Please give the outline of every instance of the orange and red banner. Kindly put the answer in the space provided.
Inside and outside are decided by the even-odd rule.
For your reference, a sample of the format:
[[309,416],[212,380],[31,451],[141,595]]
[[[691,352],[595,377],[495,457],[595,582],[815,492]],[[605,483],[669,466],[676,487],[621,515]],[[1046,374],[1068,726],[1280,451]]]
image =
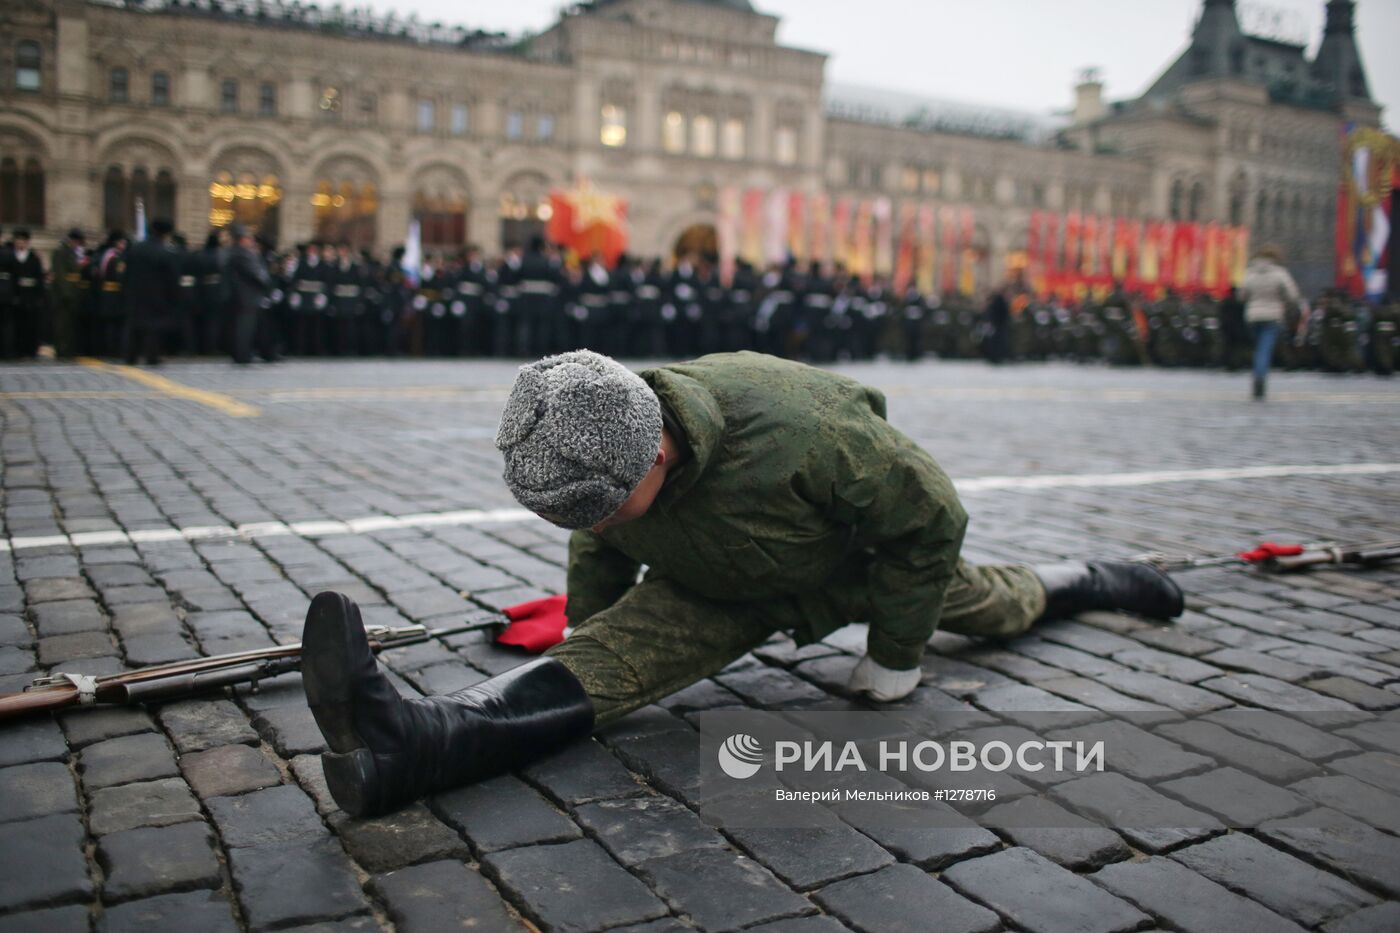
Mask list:
[[581,180],[573,191],[551,191],[549,195],[551,212],[546,228],[546,236],[553,242],[581,257],[587,257],[599,253],[609,267],[614,266],[628,246],[627,203],[624,199],[595,190],[586,180]]

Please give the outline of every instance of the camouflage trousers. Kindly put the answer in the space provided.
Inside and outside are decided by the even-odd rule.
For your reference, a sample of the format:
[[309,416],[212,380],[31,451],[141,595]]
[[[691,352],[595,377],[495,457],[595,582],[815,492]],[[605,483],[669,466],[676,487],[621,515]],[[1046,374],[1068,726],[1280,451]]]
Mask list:
[[[591,617],[547,653],[564,663],[580,680],[593,702],[600,726],[714,674],[773,635],[790,627],[795,605],[793,601],[725,602],[702,597],[663,577],[650,574],[611,607]],[[955,577],[947,590],[939,628],[954,633],[979,636],[1008,637],[1024,632],[1045,611],[1045,590],[1032,572],[1023,566],[975,566],[959,560]]]

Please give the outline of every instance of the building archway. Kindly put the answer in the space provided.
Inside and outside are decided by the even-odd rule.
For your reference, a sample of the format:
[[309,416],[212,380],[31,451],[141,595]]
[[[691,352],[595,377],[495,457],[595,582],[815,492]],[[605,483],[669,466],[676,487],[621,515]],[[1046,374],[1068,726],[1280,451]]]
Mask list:
[[501,226],[501,242],[506,247],[529,245],[534,239],[544,237],[547,223],[552,215],[552,207],[549,201],[550,182],[546,176],[533,170],[520,172],[510,177],[502,187],[498,207]]
[[688,226],[681,231],[674,242],[673,249],[673,257],[677,259],[692,254],[712,262],[718,260],[718,237],[715,225],[708,223],[697,223]]

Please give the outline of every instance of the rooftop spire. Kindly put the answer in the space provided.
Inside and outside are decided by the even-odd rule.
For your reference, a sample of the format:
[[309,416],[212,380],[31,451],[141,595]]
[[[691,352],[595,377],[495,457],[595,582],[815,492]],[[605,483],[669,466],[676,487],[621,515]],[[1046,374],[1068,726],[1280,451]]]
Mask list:
[[1370,100],[1368,81],[1354,34],[1354,17],[1355,3],[1351,0],[1328,0],[1327,17],[1323,40],[1312,67],[1313,76],[1334,94],[1338,101],[1353,99]]

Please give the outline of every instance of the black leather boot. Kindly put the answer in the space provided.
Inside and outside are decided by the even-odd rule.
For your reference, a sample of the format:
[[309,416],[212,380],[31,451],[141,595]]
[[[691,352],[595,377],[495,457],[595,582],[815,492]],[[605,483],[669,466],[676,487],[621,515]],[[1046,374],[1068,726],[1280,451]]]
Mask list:
[[591,733],[594,721],[593,706],[578,679],[554,658],[539,658],[455,694],[410,699],[402,697],[380,669],[368,643],[357,605],[342,594],[323,591],[312,602],[304,625],[302,677],[308,702],[330,750],[321,756],[329,791],[343,810],[358,817],[388,812],[428,794],[504,773]]
[[1184,598],[1181,590],[1168,575],[1147,564],[1125,561],[1095,561],[1086,563],[1072,562],[1030,567],[1044,585],[1047,595],[1046,609],[1038,621],[1064,618],[1086,610],[1117,610],[1157,619],[1172,619],[1184,611]]

